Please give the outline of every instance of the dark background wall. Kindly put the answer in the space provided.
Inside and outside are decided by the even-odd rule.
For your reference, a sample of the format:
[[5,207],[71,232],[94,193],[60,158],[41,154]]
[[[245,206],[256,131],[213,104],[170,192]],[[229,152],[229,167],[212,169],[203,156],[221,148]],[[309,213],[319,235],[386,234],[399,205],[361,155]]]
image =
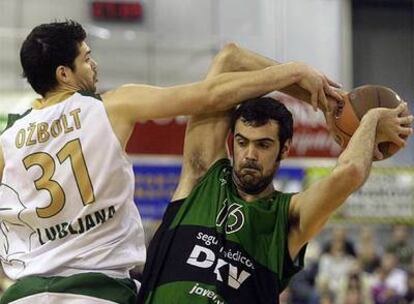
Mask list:
[[394,88],[403,98],[413,101],[414,95],[414,1],[404,0],[354,0],[352,4],[353,14],[353,67],[354,85],[356,86],[367,83],[382,84]]
[[[353,55],[353,73],[354,87],[367,83],[380,84],[393,88],[404,99],[410,103],[411,112],[414,112],[414,0],[352,0]],[[402,164],[414,164],[414,141],[411,137],[407,148],[390,160]]]

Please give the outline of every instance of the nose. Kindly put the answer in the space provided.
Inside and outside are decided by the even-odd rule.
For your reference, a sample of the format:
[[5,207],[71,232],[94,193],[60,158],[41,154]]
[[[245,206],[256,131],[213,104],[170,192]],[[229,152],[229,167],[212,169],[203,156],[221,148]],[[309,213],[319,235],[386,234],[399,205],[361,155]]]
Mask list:
[[91,58],[91,61],[93,69],[96,70],[98,66],[97,62],[95,60]]
[[254,146],[255,145],[249,145],[246,150],[245,159],[248,160],[255,160],[256,162],[257,158],[257,152]]

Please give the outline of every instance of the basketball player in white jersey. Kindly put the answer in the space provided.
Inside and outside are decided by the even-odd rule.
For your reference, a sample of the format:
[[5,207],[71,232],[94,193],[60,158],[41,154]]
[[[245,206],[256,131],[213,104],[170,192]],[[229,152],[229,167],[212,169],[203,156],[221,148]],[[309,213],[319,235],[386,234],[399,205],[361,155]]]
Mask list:
[[[134,303],[139,285],[129,278],[129,270],[145,261],[144,235],[140,217],[133,200],[134,190],[134,177],[131,165],[125,153],[125,147],[136,121],[225,110],[244,100],[296,84],[312,95],[312,105],[326,104],[326,94],[341,99],[331,86],[338,86],[322,74],[307,65],[299,63],[283,64],[256,71],[224,73],[200,82],[165,88],[134,84],[122,86],[99,96],[95,96],[97,77],[97,65],[91,55],[91,50],[85,42],[86,34],[81,25],[71,20],[41,25],[34,28],[24,42],[20,53],[24,74],[33,88],[42,97],[32,103],[32,108],[22,114],[10,115],[7,127],[0,137],[0,242],[0,258],[6,274],[17,281],[3,296],[0,303]],[[217,56],[226,59],[225,47]]]

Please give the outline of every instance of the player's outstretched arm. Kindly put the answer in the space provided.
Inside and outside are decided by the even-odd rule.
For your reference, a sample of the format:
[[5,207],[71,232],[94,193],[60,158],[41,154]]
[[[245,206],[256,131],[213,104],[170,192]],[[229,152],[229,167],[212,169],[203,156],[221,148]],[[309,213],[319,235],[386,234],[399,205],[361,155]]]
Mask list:
[[304,191],[293,196],[290,207],[289,212],[291,226],[289,232],[289,249],[292,259],[296,256],[302,246],[314,236],[319,233],[330,216],[347,198],[351,194],[364,184],[370,172],[375,145],[381,142],[391,141],[400,146],[404,146],[407,138],[402,139],[412,133],[412,128],[404,126],[406,124],[410,125],[413,120],[412,116],[399,116],[408,112],[407,103],[402,103],[396,109],[377,108],[370,110],[362,119],[360,125],[352,137],[347,147],[339,156],[337,164],[329,176],[312,185]]
[[192,115],[196,114],[223,111],[228,109],[244,100],[262,95],[285,87],[295,83],[301,84],[310,92],[319,96],[321,101],[324,96],[319,93],[324,90],[325,78],[304,64],[292,62],[266,68],[261,70],[244,72],[225,72],[195,83],[165,88],[145,85],[124,85],[102,95],[103,101],[113,128],[122,145],[125,146],[129,136],[136,122],[142,120],[171,117],[179,115]]
[[[262,69],[267,67],[282,64],[274,60],[263,56],[245,48],[241,47],[234,43],[228,43],[218,55],[225,56],[229,59],[226,62],[226,69],[230,71],[250,71]],[[324,99],[325,94],[320,93],[320,98],[316,98],[316,95],[312,95],[311,93],[298,83],[296,83],[280,89],[278,90],[280,91],[312,105],[316,108],[317,107],[325,113],[328,109],[327,99]],[[326,93],[326,98],[332,102],[335,101],[342,101],[342,95],[346,93],[337,89],[341,86],[317,71],[308,66],[309,72],[315,72],[320,74],[320,76],[324,78],[324,93]]]
[[101,95],[106,104],[114,104],[118,109],[118,113],[124,116],[124,118],[134,122],[141,120],[171,117],[179,115],[189,115],[227,110],[236,104],[244,100],[266,94],[290,85],[294,83],[304,83],[308,90],[317,94],[324,88],[324,78],[318,74],[309,70],[307,65],[293,62],[265,68],[261,70],[242,72],[228,72],[219,74],[200,82],[163,88],[154,86],[129,84],[120,87]]

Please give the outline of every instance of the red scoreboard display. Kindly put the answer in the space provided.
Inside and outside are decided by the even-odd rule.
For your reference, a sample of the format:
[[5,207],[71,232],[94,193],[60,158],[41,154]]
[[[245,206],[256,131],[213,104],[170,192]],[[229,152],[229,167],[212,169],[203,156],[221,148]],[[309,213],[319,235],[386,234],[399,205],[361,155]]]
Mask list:
[[124,22],[128,22],[141,21],[143,14],[143,9],[141,3],[134,1],[135,2],[127,1],[122,2],[118,1],[91,1],[92,16],[95,21],[106,21],[115,22],[119,21]]

